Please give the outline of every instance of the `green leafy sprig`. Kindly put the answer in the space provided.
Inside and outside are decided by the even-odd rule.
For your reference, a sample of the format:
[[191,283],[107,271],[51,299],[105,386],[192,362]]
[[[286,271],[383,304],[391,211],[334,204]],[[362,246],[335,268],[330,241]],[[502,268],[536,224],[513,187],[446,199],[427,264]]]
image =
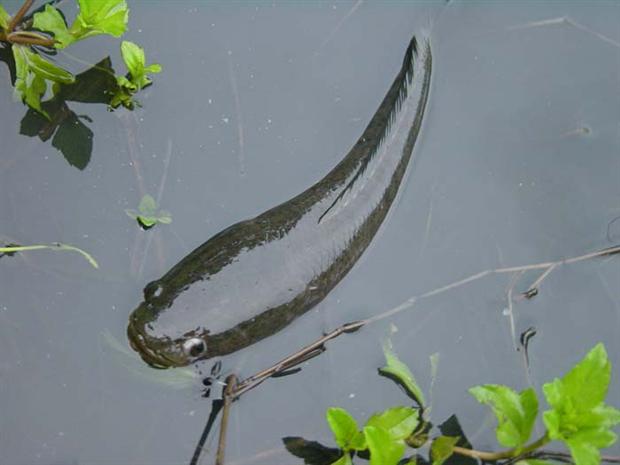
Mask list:
[[[119,38],[127,31],[129,9],[125,0],[76,0],[80,11],[70,25],[62,12],[51,4],[46,4],[42,11],[35,12],[31,19],[25,20],[25,16],[32,5],[33,0],[26,0],[18,12],[12,16],[0,5],[0,41],[9,44],[12,48],[16,68],[15,95],[30,107],[50,119],[48,113],[42,108],[41,104],[50,87],[54,96],[61,84],[68,85],[75,81],[74,75],[41,55],[35,47],[62,50],[77,42],[93,36],[104,34]],[[110,105],[113,109],[121,105],[131,109],[134,105],[133,95],[151,83],[149,74],[159,73],[162,69],[159,64],[145,65],[144,50],[137,45],[126,41],[121,44],[121,53],[129,71],[127,76],[116,76],[118,89],[111,89]]]
[[165,224],[170,224],[172,220],[170,213],[165,210],[160,210],[155,199],[150,195],[147,194],[142,197],[137,210],[131,209],[126,209],[125,211],[128,216],[136,220],[143,229],[149,229],[158,223]]
[[121,105],[131,109],[134,105],[133,95],[140,90],[152,84],[152,80],[147,75],[152,74],[160,73],[162,69],[160,64],[154,64],[146,65],[146,60],[144,50],[134,43],[127,41],[123,41],[121,45],[121,55],[129,72],[124,76],[117,76],[118,90],[111,100],[110,105],[113,109]]
[[[620,422],[620,411],[604,403],[611,377],[611,366],[603,344],[599,343],[562,378],[543,385],[543,391],[550,409],[542,413],[546,431],[539,439],[529,442],[539,411],[538,399],[533,388],[518,392],[506,386],[494,384],[475,386],[468,391],[481,403],[490,406],[497,419],[496,435],[499,444],[510,449],[497,452],[477,451],[459,444],[467,444],[466,437],[440,435],[430,440],[430,462],[434,465],[441,465],[453,456],[467,457],[490,462],[505,460],[522,465],[547,465],[552,462],[535,458],[542,453],[541,448],[553,440],[565,443],[574,465],[599,465],[601,461],[600,449],[611,445],[618,439],[612,428]],[[327,410],[327,420],[342,455],[331,465],[352,465],[354,457],[369,458],[371,465],[391,465],[415,463],[415,455],[402,461],[408,446],[419,448],[429,441],[428,430],[431,426],[423,421],[424,401],[422,391],[408,367],[396,356],[389,343],[383,347],[387,365],[379,371],[404,387],[407,394],[415,400],[416,407],[397,406],[372,415],[361,429],[355,420],[345,409],[334,407]]]

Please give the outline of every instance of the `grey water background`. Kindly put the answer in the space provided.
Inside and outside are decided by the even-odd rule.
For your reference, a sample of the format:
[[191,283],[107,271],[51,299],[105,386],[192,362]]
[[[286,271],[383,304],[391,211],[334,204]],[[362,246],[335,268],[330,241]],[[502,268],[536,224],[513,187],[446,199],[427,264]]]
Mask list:
[[[277,335],[223,359],[223,372],[248,376],[343,323],[378,314],[418,295],[486,269],[554,260],[608,247],[607,224],[620,213],[620,29],[620,6],[610,2],[469,2],[359,3],[283,3],[131,2],[130,30],[125,37],[146,47],[147,61],[161,63],[165,70],[139,98],[144,108],[110,113],[102,106],[71,103],[72,109],[93,119],[94,151],[85,171],[71,167],[51,144],[18,134],[25,107],[13,101],[6,68],[1,65],[0,236],[22,244],[63,242],[84,248],[96,257],[101,267],[96,271],[75,253],[38,251],[0,258],[0,455],[2,464],[188,464],[210,409],[199,378],[176,390],[164,382],[171,373],[147,369],[109,344],[111,337],[126,349],[125,324],[146,283],[158,277],[199,244],[229,224],[257,214],[301,192],[331,169],[359,137],[396,73],[411,34],[430,29],[434,60],[432,91],[414,163],[388,219],[360,262],[321,304]],[[428,393],[431,354],[439,353],[438,373],[432,392],[432,419],[437,423],[456,413],[473,444],[481,449],[494,447],[493,421],[465,390],[473,384],[490,382],[521,388],[528,386],[521,355],[514,350],[506,307],[510,276],[488,277],[422,302],[398,315],[331,342],[326,353],[307,363],[299,374],[269,381],[234,404],[226,458],[233,464],[284,464],[303,463],[282,449],[282,436],[300,436],[334,445],[323,415],[329,406],[345,406],[361,423],[373,412],[408,400],[393,384],[375,374],[383,362],[381,343],[388,337]],[[567,370],[598,341],[604,342],[614,365],[609,403],[620,405],[619,258],[589,261],[557,269],[545,280],[536,299],[514,303],[515,335],[534,325],[537,332],[530,345],[531,379],[536,387]],[[143,233],[123,210],[136,207],[143,193],[157,194],[164,178],[160,205],[172,213],[173,223]],[[98,37],[76,46],[70,53],[89,62],[111,53],[116,70],[122,69],[116,40]],[[564,22],[522,29],[514,26],[566,16],[586,30]],[[515,288],[523,291],[538,275],[526,274]],[[211,438],[202,463],[212,463],[215,443]],[[207,375],[214,361],[205,361],[196,370]],[[5,1],[7,11],[16,11],[20,2]],[[612,239],[620,240],[620,228],[611,227]]]

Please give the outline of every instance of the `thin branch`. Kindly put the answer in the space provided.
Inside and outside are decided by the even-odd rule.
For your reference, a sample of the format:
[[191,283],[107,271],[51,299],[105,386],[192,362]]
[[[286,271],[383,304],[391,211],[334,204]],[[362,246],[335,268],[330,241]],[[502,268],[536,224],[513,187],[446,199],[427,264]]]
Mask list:
[[319,354],[324,351],[324,344],[328,341],[337,337],[345,333],[351,333],[363,327],[369,320],[363,320],[356,322],[345,324],[325,335],[315,341],[276,363],[267,369],[262,370],[239,383],[233,391],[233,395],[235,399],[244,393],[256,387],[266,380],[274,375],[290,369]]
[[213,402],[211,411],[204,428],[198,443],[195,449],[192,457],[190,461],[189,465],[197,465],[201,455],[205,447],[204,446],[209,433],[219,413],[223,406],[223,402],[220,398],[213,401]]
[[593,36],[602,41],[617,48],[620,48],[620,43],[610,38],[575,21],[571,17],[563,16],[565,17],[560,17],[537,21],[534,21],[509,27],[505,30],[514,31],[533,28],[566,24]]
[[238,150],[238,158],[240,174],[241,176],[245,176],[245,144],[243,120],[242,117],[240,100],[237,82],[231,58],[231,52],[229,51],[227,56],[228,60],[228,67],[230,84],[234,102],[237,126]]
[[495,452],[479,451],[456,446],[453,448],[453,452],[460,455],[482,460],[485,461],[496,461],[504,459],[512,458],[518,455],[526,455],[538,449],[550,441],[550,440],[546,434],[534,442],[526,446],[521,453],[516,452],[520,449],[511,449],[499,452]]
[[[493,269],[488,269],[471,275],[467,277],[427,292],[411,297],[404,302],[395,307],[368,319],[367,322],[372,322],[382,320],[411,307],[419,300],[435,296],[478,280],[492,274],[502,274],[531,271],[534,270],[545,270],[552,267],[552,271],[558,268],[562,265],[574,264],[585,260],[614,255],[620,253],[620,245],[577,256],[559,260],[519,266],[508,267],[504,267]],[[549,271],[543,278],[538,280],[538,286],[550,273]]]
[[555,269],[556,265],[551,265],[529,286],[527,290],[522,293],[522,298],[530,298],[538,294],[538,288],[544,279]]
[[226,436],[231,405],[234,399],[234,394],[237,384],[237,379],[236,375],[232,374],[226,378],[226,387],[224,391],[224,402],[221,422],[220,423],[220,432],[216,456],[215,465],[224,465],[225,450],[226,444]]
[[509,319],[510,327],[511,337],[513,344],[513,349],[518,350],[514,317],[513,308],[514,308],[513,301],[513,292],[516,285],[523,274],[523,272],[518,272],[514,274],[507,292],[507,315]]
[[18,11],[11,19],[8,25],[8,32],[12,32],[20,21],[21,21],[31,7],[35,0],[25,0],[24,4],[21,7]]
[[[571,453],[545,450],[539,450],[537,451],[533,451],[529,453],[519,455],[504,463],[504,465],[511,465],[521,460],[528,459],[553,460],[564,463],[573,464],[574,462]],[[620,456],[608,456],[602,455],[600,459],[602,463],[620,463]]]
[[12,32],[5,36],[4,40],[10,43],[20,44],[27,45],[36,45],[48,47],[53,48],[56,42],[54,39],[50,39],[43,36],[39,34],[26,31],[19,31],[15,32]]

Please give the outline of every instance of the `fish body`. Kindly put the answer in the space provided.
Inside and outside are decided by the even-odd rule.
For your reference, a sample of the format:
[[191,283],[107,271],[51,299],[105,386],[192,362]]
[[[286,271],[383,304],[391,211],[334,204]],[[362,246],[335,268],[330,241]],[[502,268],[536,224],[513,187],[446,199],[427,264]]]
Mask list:
[[414,36],[407,49],[402,66],[388,92],[360,138],[344,158],[322,179],[302,193],[254,218],[237,223],[218,233],[185,257],[160,279],[147,285],[144,290],[144,300],[130,315],[128,330],[130,343],[150,365],[160,368],[183,366],[198,360],[232,353],[277,332],[321,301],[349,271],[367,247],[383,222],[403,180],[422,122],[430,89],[432,58],[429,40],[418,43]]

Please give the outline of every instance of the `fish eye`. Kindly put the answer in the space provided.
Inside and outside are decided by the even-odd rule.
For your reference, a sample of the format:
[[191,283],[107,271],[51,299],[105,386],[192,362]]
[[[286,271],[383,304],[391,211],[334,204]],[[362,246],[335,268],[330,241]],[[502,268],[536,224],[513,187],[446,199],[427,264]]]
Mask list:
[[193,357],[198,357],[204,354],[207,348],[206,343],[202,339],[198,338],[191,338],[184,342],[182,347],[186,355]]

